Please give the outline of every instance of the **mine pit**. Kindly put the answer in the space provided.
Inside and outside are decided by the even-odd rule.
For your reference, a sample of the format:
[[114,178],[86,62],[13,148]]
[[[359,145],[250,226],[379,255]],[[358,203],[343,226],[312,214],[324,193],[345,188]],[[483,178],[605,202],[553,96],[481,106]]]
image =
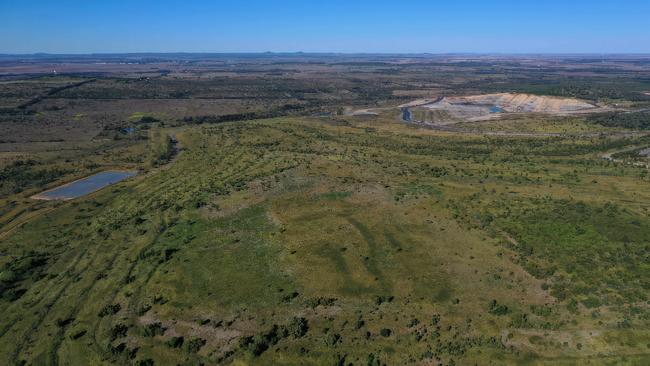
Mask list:
[[564,98],[513,93],[499,93],[482,95],[441,97],[432,101],[425,101],[421,104],[409,103],[409,107],[415,108],[436,122],[447,122],[474,121],[492,119],[506,113],[541,113],[563,115],[596,110],[600,107],[587,101],[571,98]]

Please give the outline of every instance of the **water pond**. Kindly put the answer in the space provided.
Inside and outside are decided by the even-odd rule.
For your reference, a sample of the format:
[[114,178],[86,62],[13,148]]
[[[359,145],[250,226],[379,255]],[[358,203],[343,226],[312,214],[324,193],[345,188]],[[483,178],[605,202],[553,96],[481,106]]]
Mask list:
[[403,108],[401,109],[402,115],[402,120],[406,122],[412,122],[412,114],[409,108]]
[[36,199],[47,200],[67,200],[77,198],[97,191],[105,187],[116,183],[137,174],[135,172],[123,171],[105,171],[61,186],[41,193],[32,197]]

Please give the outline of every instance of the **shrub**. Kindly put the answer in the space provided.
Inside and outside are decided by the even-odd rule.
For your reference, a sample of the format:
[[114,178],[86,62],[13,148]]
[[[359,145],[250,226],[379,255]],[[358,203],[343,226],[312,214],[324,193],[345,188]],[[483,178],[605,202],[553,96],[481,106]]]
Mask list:
[[650,113],[646,111],[641,112],[621,113],[614,112],[590,116],[587,120],[593,123],[608,127],[617,127],[646,130],[650,128]]
[[119,304],[111,304],[107,305],[100,311],[98,315],[99,317],[103,317],[109,315],[113,315],[120,311],[121,309],[121,305]]
[[109,352],[114,355],[117,355],[123,353],[126,349],[126,343],[122,342],[123,343],[120,343],[116,346],[108,345]]
[[154,117],[150,116],[144,116],[140,118],[139,123],[150,123],[159,122],[160,120]]
[[367,365],[370,366],[380,366],[381,364],[379,357],[374,354],[375,353],[370,353],[367,358]]
[[181,348],[184,342],[184,337],[180,336],[178,337],[173,337],[169,340],[168,340],[166,344],[170,347],[173,348]]
[[138,366],[154,366],[154,362],[153,360],[149,358],[149,359],[138,360],[136,364]]
[[339,334],[329,334],[325,339],[325,344],[330,347],[333,347],[340,342],[341,342],[341,335]]
[[87,331],[85,330],[80,330],[74,333],[75,334],[70,335],[70,339],[73,340],[79,339],[81,337],[87,333]]
[[333,298],[318,297],[318,298],[308,300],[307,303],[311,308],[315,308],[320,305],[325,306],[330,306],[334,305],[337,299]]
[[304,336],[307,332],[309,328],[308,323],[306,319],[302,317],[298,318],[299,317],[294,317],[287,327],[287,331],[289,335],[291,335],[295,338],[300,338]]
[[360,317],[359,318],[356,322],[355,327],[356,330],[360,329],[365,325],[365,321]]
[[239,342],[240,348],[244,349],[250,352],[254,357],[260,356],[264,352],[271,346],[276,344],[281,338],[287,335],[287,329],[280,329],[277,325],[273,325],[273,326],[268,332],[256,335],[252,337],[242,337]]
[[140,316],[141,316],[148,312],[152,307],[152,306],[148,304],[145,304],[141,306],[139,310],[138,308],[137,314]]
[[160,322],[155,322],[157,323],[152,323],[144,326],[143,333],[144,337],[153,337],[157,335],[163,335],[166,330],[166,328],[164,328]]
[[376,305],[380,305],[383,303],[387,302],[389,303],[393,301],[394,297],[395,296],[377,296],[375,299],[375,303]]
[[600,300],[598,298],[594,297],[588,297],[588,298],[582,301],[583,305],[588,308],[595,308],[600,306],[601,304]]
[[492,300],[490,303],[489,312],[494,315],[501,316],[505,315],[509,313],[509,309],[506,305],[498,304],[497,300]]
[[113,341],[119,338],[127,336],[128,328],[126,325],[119,323],[121,324],[117,324],[111,329],[110,333],[110,337],[111,341]]
[[187,349],[189,353],[198,353],[201,348],[206,344],[206,340],[201,338],[194,338],[190,340],[189,340],[187,344]]

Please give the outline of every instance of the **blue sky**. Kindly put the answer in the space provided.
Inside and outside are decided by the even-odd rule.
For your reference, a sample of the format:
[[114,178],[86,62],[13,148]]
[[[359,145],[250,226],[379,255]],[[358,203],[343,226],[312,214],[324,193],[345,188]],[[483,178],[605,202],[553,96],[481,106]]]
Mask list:
[[210,0],[0,0],[0,53],[184,52],[260,52],[264,51],[345,52],[420,52],[443,53],[453,52],[502,53],[650,53],[650,0],[604,1],[600,0],[472,1],[450,0],[445,1],[321,0],[234,0],[230,1]]

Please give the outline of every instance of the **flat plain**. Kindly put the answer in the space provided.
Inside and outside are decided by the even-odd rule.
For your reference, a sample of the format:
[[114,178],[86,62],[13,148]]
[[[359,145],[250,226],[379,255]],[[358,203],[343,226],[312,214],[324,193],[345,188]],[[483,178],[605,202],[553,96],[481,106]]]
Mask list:
[[[647,149],[650,145],[650,57],[634,56],[313,55],[297,54],[221,55],[0,56],[0,364],[35,365],[131,364],[136,365],[576,365],[647,365],[650,361],[650,192]],[[138,171],[137,175],[86,196],[64,201],[32,199],[35,194],[108,170]]]

